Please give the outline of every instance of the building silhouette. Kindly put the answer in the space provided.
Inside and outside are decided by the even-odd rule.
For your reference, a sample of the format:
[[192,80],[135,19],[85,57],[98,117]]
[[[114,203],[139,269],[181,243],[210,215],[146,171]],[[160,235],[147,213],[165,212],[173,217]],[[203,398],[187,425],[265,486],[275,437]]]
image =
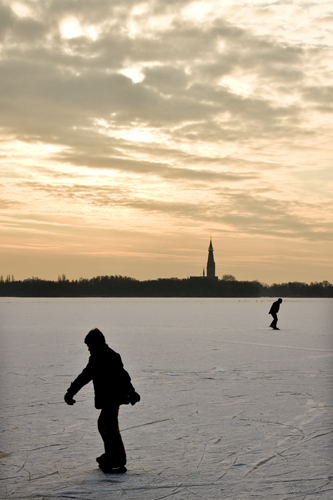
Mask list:
[[218,278],[215,273],[216,273],[215,268],[214,252],[212,242],[212,238],[210,238],[210,242],[208,250],[208,257],[207,261],[206,276],[205,273],[205,269],[203,269],[203,275],[201,276],[190,276],[190,279],[195,280],[209,279],[210,280],[217,280]]
[[215,265],[214,256],[213,252],[212,239],[210,239],[210,244],[208,250],[207,270],[207,278],[210,279],[216,279],[215,272]]

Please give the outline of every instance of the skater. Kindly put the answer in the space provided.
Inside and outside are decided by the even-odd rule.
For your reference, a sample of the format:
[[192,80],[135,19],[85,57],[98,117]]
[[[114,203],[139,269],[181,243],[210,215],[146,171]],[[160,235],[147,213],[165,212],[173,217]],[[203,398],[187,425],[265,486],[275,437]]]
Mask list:
[[279,298],[277,301],[273,302],[273,303],[270,309],[269,314],[271,314],[273,318],[273,320],[270,325],[270,327],[276,330],[279,330],[279,328],[277,328],[277,324],[278,320],[277,313],[279,311],[280,305],[282,302],[282,298]]
[[118,411],[121,404],[134,404],[140,400],[140,396],[135,391],[128,373],[124,368],[120,355],[114,351],[106,344],[104,334],[96,328],[88,333],[84,340],[90,352],[89,362],[80,375],[73,381],[64,397],[65,401],[68,405],[73,405],[76,401],[72,398],[83,386],[93,381],[95,396],[95,407],[101,411],[98,421],[98,429],[104,443],[105,453],[95,459],[104,472],[121,473],[126,472],[126,454],[118,424]]

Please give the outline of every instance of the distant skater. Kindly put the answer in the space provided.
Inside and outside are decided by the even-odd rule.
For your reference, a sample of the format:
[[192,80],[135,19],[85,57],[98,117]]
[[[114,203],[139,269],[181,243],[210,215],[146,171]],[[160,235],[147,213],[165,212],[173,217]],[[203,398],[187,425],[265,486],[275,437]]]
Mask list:
[[273,303],[270,309],[269,314],[271,314],[273,318],[273,320],[270,325],[270,327],[276,330],[279,330],[279,328],[277,328],[277,324],[278,320],[277,313],[279,310],[281,302],[282,304],[282,300],[280,297],[277,301],[273,302]]
[[84,341],[87,345],[90,355],[88,364],[70,386],[64,397],[65,401],[68,405],[73,405],[76,401],[72,398],[82,387],[92,381],[94,386],[95,398],[95,407],[101,411],[98,421],[98,429],[104,443],[105,453],[95,459],[104,472],[123,473],[127,470],[125,466],[127,460],[125,450],[119,429],[118,418],[119,406],[123,404],[134,404],[140,400],[140,396],[135,391],[128,373],[123,367],[121,356],[110,348],[105,342],[105,338],[101,331],[96,328],[88,333]]

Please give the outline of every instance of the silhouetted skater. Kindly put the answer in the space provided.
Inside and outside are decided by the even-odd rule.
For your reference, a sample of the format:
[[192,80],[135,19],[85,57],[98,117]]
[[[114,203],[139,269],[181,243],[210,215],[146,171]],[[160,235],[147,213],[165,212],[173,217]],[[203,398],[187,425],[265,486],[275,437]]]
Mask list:
[[121,356],[110,348],[105,341],[105,337],[99,329],[94,329],[89,332],[84,341],[87,345],[91,354],[87,365],[79,376],[72,383],[64,396],[65,402],[69,405],[73,405],[76,401],[72,398],[83,386],[93,380],[95,395],[95,407],[101,411],[98,421],[98,428],[104,443],[105,453],[96,459],[99,465],[104,472],[122,473],[126,472],[126,454],[118,424],[118,411],[121,404],[134,404],[140,400],[140,396],[135,391],[128,373],[123,367]]
[[273,320],[270,325],[273,329],[278,330],[277,325],[278,320],[277,313],[279,310],[281,302],[282,304],[282,300],[280,297],[277,301],[273,302],[273,303],[270,309],[269,314],[271,314],[273,318]]

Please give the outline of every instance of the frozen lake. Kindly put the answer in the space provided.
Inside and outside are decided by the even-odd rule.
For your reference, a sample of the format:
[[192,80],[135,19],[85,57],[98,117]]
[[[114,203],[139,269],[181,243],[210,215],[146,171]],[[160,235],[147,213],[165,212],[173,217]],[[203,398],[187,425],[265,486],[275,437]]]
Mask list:
[[[279,314],[279,331],[270,330],[268,311],[273,299],[99,299],[0,298],[1,336],[1,466],[0,499],[72,499],[83,500],[126,499],[130,500],[191,499],[332,500],[333,494],[332,448],[333,394],[332,387],[333,349],[332,326],[332,299],[284,299]],[[128,460],[128,473],[123,475],[107,475],[98,469],[95,457],[104,452],[96,424],[99,413],[93,406],[93,389],[90,383],[76,397],[77,404],[71,408],[63,402],[63,396],[70,384],[87,363],[89,354],[83,340],[87,332],[95,326],[102,330],[110,347],[119,352],[142,401],[134,407],[121,406],[119,420]]]

